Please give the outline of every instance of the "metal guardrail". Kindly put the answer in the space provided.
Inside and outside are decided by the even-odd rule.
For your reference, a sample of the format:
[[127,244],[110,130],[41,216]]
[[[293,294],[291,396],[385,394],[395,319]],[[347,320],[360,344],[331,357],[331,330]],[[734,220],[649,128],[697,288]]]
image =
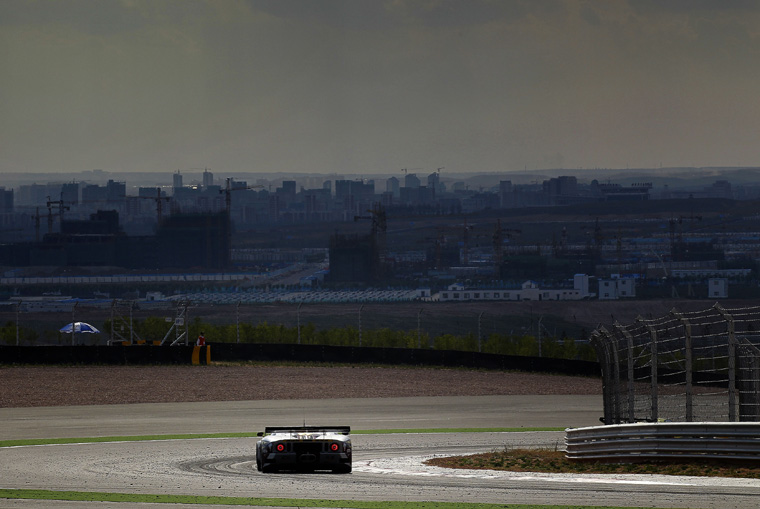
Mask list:
[[724,422],[668,423],[644,423],[612,425],[570,429],[566,429],[566,458],[574,460],[585,460],[626,463],[664,459],[718,459],[723,460],[760,461],[760,422]]

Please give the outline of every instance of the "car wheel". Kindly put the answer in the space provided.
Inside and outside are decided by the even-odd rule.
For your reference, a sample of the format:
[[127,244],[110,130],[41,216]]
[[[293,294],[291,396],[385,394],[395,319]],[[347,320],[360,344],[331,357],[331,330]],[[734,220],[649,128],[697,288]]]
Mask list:
[[258,471],[262,471],[261,455],[260,448],[260,444],[257,444],[256,449],[256,456],[255,454],[256,462],[256,467]]

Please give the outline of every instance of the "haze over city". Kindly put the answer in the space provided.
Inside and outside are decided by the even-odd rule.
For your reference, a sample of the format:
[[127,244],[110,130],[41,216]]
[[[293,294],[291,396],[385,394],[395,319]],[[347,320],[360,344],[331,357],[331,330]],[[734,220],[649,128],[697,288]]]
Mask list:
[[216,172],[276,172],[369,174],[398,172],[402,168],[458,172],[501,172],[561,168],[649,168],[691,166],[753,166],[760,162],[760,105],[756,93],[760,69],[760,3],[752,1],[713,2],[700,0],[587,2],[574,0],[446,1],[167,0],[161,1],[72,0],[47,2],[0,1],[0,105],[1,172],[79,172],[97,168],[120,172],[189,172],[211,166]]

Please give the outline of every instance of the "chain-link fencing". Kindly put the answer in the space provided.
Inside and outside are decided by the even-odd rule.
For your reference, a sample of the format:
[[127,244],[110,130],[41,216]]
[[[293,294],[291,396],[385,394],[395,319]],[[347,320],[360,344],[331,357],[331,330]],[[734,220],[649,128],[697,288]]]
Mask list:
[[[520,312],[503,303],[480,304],[467,302],[451,304],[416,301],[399,303],[359,302],[336,304],[285,302],[254,304],[238,303],[219,305],[190,301],[151,304],[143,302],[117,300],[96,306],[82,304],[62,310],[38,312],[18,306],[0,313],[3,324],[1,343],[25,345],[118,344],[125,342],[193,343],[202,330],[209,343],[254,343],[321,344],[341,346],[423,348],[586,360],[593,361],[596,355],[588,340],[588,329],[574,321],[548,314]],[[58,331],[64,324],[84,320],[101,330],[100,334],[72,336]]]
[[671,421],[682,422],[760,421],[760,307],[726,309],[718,303],[711,308],[694,312],[673,311],[659,318],[639,318],[633,323],[625,325],[616,322],[611,329],[600,327],[592,332],[591,337],[601,366],[604,386],[604,424]]

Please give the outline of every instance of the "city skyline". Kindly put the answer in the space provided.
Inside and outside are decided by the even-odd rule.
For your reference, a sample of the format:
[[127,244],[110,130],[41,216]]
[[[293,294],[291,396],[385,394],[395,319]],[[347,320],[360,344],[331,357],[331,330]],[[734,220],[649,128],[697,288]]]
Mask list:
[[4,155],[0,173],[77,172],[100,168],[112,172],[195,172],[209,166],[218,174],[249,173],[391,174],[405,167],[424,175],[440,166],[453,173],[521,172],[551,168],[627,168],[753,166],[760,162],[755,133],[760,132],[760,103],[754,98],[758,73],[760,4],[750,1],[715,2],[699,0],[586,2],[577,0],[513,1],[268,1],[127,1],[70,0],[47,3],[13,0],[0,3],[0,91],[0,150]]

